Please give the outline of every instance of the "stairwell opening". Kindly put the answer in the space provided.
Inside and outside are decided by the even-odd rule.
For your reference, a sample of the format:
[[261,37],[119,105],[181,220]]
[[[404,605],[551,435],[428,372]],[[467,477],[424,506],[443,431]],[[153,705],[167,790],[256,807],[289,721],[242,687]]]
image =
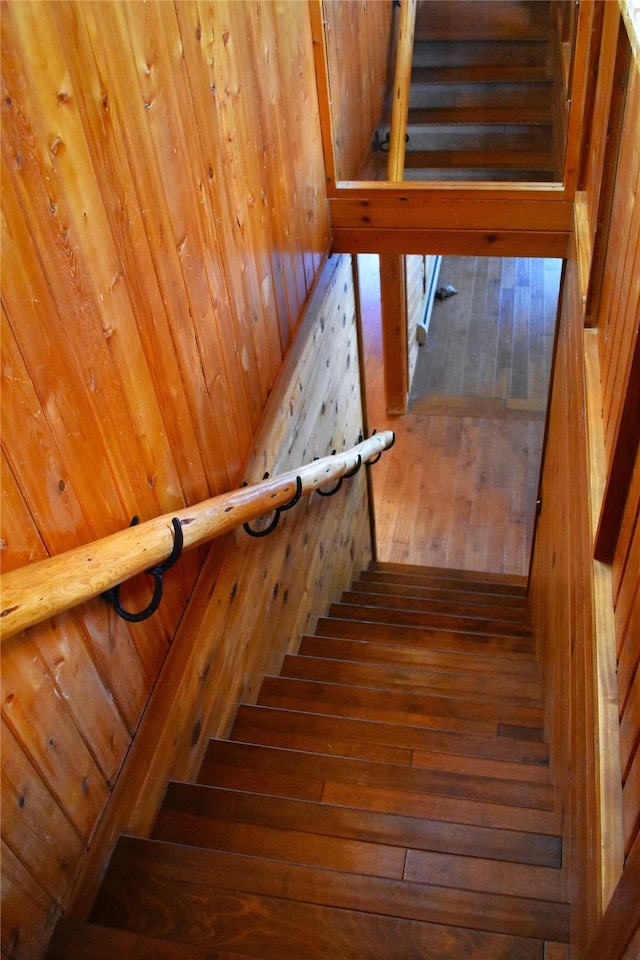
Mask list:
[[562,263],[559,259],[463,257],[443,257],[437,287],[450,285],[458,292],[434,304],[426,342],[419,347],[407,413],[390,418],[385,411],[378,255],[358,256],[368,421],[371,428],[395,430],[398,441],[372,483],[378,558],[383,561],[424,564],[437,567],[528,575],[533,536]]

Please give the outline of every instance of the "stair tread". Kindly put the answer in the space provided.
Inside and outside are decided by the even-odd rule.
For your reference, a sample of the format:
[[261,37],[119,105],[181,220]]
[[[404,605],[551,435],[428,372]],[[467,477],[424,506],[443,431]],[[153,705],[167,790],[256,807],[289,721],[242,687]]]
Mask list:
[[304,635],[301,639],[299,653],[305,656],[317,656],[335,659],[362,660],[381,663],[395,663],[425,667],[446,672],[501,676],[536,681],[540,679],[540,668],[534,660],[488,655],[484,651],[475,653],[440,650],[425,646],[414,646],[409,644],[337,637],[328,637],[321,635]]
[[411,767],[377,761],[356,759],[275,747],[210,739],[198,777],[198,782],[224,786],[217,778],[221,775],[221,767],[248,768],[257,782],[260,772],[289,779],[292,790],[299,783],[303,794],[299,799],[320,799],[326,781],[336,781],[383,787],[391,786],[395,789],[506,804],[550,811],[553,807],[553,790],[551,785],[545,783],[525,782]]
[[[456,925],[463,916],[466,928],[544,939],[568,940],[569,911],[566,904],[530,898],[452,889],[420,882],[372,877],[236,854],[230,854],[160,841],[123,837],[118,843],[92,916],[96,922],[113,921],[117,924],[147,929],[153,918],[145,915],[146,909],[160,896],[164,908],[157,921],[165,930],[169,910],[183,931],[189,911],[195,907],[200,918],[205,903],[207,915],[216,912],[215,903],[228,901],[230,891],[278,899],[289,914],[299,922],[303,910],[310,905],[333,907],[376,915],[432,923]],[[202,923],[193,926],[197,936],[202,936]]]
[[532,124],[549,126],[551,122],[549,105],[535,106],[528,106],[524,105],[513,107],[496,107],[490,106],[464,107],[410,107],[408,114],[408,125],[429,125],[468,124],[476,126],[493,125]]
[[525,145],[525,149],[483,149],[413,150],[408,146],[405,155],[405,168],[410,169],[447,168],[500,168],[504,170],[541,170],[553,173],[553,158],[550,150],[531,151]]
[[432,629],[464,633],[477,633],[494,637],[504,637],[514,642],[532,641],[533,631],[529,624],[482,617],[470,616],[455,612],[447,614],[427,609],[420,609],[420,603],[415,610],[408,604],[390,597],[387,603],[369,605],[360,599],[356,602],[335,602],[329,605],[328,616],[340,619],[350,618],[381,622],[388,622],[400,625],[412,625],[428,627]]
[[445,609],[454,606],[466,611],[476,611],[481,617],[488,611],[494,610],[501,613],[501,618],[529,622],[530,614],[526,598],[503,595],[496,596],[492,594],[450,590],[435,586],[423,585],[406,581],[391,580],[383,574],[378,574],[374,571],[364,571],[359,578],[351,583],[350,591],[381,596],[386,595],[390,596],[415,598],[434,605],[434,609]]
[[460,954],[475,960],[540,960],[549,944],[569,941],[569,905],[563,901],[562,840],[556,833],[555,794],[544,731],[541,677],[528,615],[526,578],[375,563],[318,620],[315,635],[302,635],[298,653],[285,655],[279,677],[264,677],[255,703],[240,704],[228,738],[209,740],[196,783],[170,783],[150,839],[120,838],[88,924],[59,924],[49,960],[110,956],[160,960],[214,960],[326,958],[447,960]]
[[[307,752],[389,763],[411,767],[489,777],[499,779],[544,783],[550,782],[548,767],[515,760],[480,756],[467,752],[452,753],[426,749],[418,749],[383,743],[371,738],[358,738],[356,729],[353,737],[336,735],[336,731],[326,732],[317,729],[313,731],[271,725],[257,719],[252,723],[245,719],[234,724],[230,739],[234,741],[279,747]],[[281,712],[276,719],[281,721],[288,718]],[[258,708],[264,712],[267,708]]]
[[462,40],[456,37],[449,40],[426,38],[414,40],[412,61],[413,69],[419,69],[423,67],[457,67],[461,68],[480,67],[502,69],[515,66],[536,68],[547,72],[548,46],[546,38],[485,38],[479,37]]
[[321,636],[388,643],[398,642],[408,646],[424,645],[437,650],[470,654],[485,653],[492,656],[509,658],[524,657],[535,663],[535,650],[531,639],[527,637],[515,638],[458,630],[447,630],[433,626],[422,626],[418,624],[390,622],[382,617],[376,619],[373,614],[366,619],[330,616],[318,618],[316,633]]
[[546,776],[548,769],[548,748],[546,744],[497,736],[481,736],[378,721],[289,710],[266,706],[245,704],[239,707],[232,730],[233,739],[247,739],[249,731],[286,729],[293,735],[300,734],[337,740],[344,739],[390,745],[421,753],[450,754],[522,765],[527,768],[536,764]]
[[396,595],[392,592],[376,591],[374,586],[368,584],[369,589],[362,588],[343,591],[340,603],[356,606],[377,606],[384,609],[410,610],[426,613],[433,617],[454,617],[466,623],[491,626],[498,623],[503,631],[520,635],[531,635],[532,629],[524,611],[512,611],[493,604],[474,605],[452,601],[444,601],[405,594]]
[[[561,866],[561,838],[544,834],[452,823],[355,808],[188,783],[170,783],[154,832],[156,839],[181,839],[175,834],[181,828],[178,817],[185,816],[188,829],[189,820],[212,818],[239,823],[253,823],[307,833],[313,825],[314,834],[383,843],[404,848],[448,853],[557,868]],[[169,836],[169,829],[175,831],[173,838]]]
[[537,0],[527,3],[510,1],[499,3],[493,2],[486,6],[474,0],[457,0],[455,6],[448,4],[419,4],[416,12],[415,35],[417,39],[446,39],[454,35],[457,39],[490,38],[510,40],[514,37],[538,39],[546,38],[548,31],[548,5]]
[[418,83],[411,84],[409,104],[410,109],[504,109],[511,110],[520,108],[550,110],[552,83],[476,83],[463,81],[458,83],[433,85]]
[[[46,955],[46,960],[101,960],[180,960],[185,960],[184,944],[179,942],[93,923],[82,923],[61,919],[57,924]],[[255,954],[251,954],[201,947],[191,944],[189,948],[188,960],[255,960]]]
[[441,729],[454,729],[491,735],[496,732],[499,725],[511,725],[525,728],[542,729],[545,712],[539,707],[514,707],[485,702],[420,693],[407,693],[400,690],[387,690],[382,698],[378,688],[285,677],[265,677],[257,701],[265,706],[279,701],[298,701],[298,709],[304,709],[303,704],[308,700],[313,706],[312,712],[321,712],[328,709],[340,716],[358,716],[364,719],[398,722],[414,725],[437,726]]
[[548,84],[550,79],[545,65],[510,65],[490,64],[488,65],[435,66],[416,66],[411,69],[411,83],[434,84],[469,83],[508,83],[521,82],[532,83],[536,82]]
[[492,702],[524,707],[541,703],[541,687],[539,681],[524,678],[498,677],[460,672],[446,672],[415,664],[401,664],[394,662],[379,663],[362,660],[332,659],[315,656],[298,655],[285,655],[280,675],[308,679],[317,679],[359,686],[371,686],[383,691],[401,686],[404,691],[424,691],[432,694],[448,696],[459,695],[481,703]]
[[371,561],[366,570],[378,573],[384,573],[403,577],[414,576],[423,581],[446,581],[461,589],[475,589],[479,591],[501,592],[526,597],[527,593],[527,578],[520,575],[484,572],[410,564],[403,564],[386,561]]

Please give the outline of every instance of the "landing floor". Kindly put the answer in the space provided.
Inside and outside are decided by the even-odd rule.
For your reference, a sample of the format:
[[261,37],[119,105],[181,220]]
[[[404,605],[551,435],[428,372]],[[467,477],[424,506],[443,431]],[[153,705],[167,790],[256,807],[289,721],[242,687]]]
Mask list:
[[453,284],[459,294],[435,305],[428,338],[420,356],[408,413],[401,417],[387,417],[384,407],[377,256],[359,257],[366,364],[366,385],[370,430],[393,429],[398,441],[372,472],[379,560],[527,575],[531,550],[561,261],[553,260],[448,257],[443,260],[439,283]]

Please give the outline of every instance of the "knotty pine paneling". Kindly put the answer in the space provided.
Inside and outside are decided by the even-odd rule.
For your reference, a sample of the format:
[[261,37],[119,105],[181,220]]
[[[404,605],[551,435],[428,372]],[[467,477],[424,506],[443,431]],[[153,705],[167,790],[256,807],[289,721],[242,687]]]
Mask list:
[[609,465],[613,458],[628,381],[635,343],[638,337],[638,325],[640,314],[640,66],[633,60],[630,71],[623,120],[623,134],[618,157],[609,233],[597,320],[599,350],[603,397],[603,415],[605,448]]
[[[135,513],[145,520],[237,486],[284,359],[295,343],[301,318],[330,243],[308,3],[185,2],[177,4],[20,2],[2,4],[2,541],[2,569],[10,570],[126,527]],[[68,899],[82,854],[92,839],[202,566],[206,551],[190,550],[167,577],[161,610],[147,623],[127,625],[99,598],[10,640],[2,650],[3,790],[3,839],[9,852],[4,863],[2,948],[13,957],[38,956],[38,936]],[[143,575],[122,589],[124,605],[137,611],[150,599],[149,578]],[[346,383],[357,392],[357,362],[349,380],[332,381],[337,396]],[[47,823],[51,839],[38,850],[33,840]]]
[[[582,276],[574,243],[565,275],[541,492],[542,507],[537,529],[531,577],[531,592],[538,639],[550,687],[549,713],[553,729],[554,759],[560,782],[558,801],[571,869],[574,915],[572,945],[580,956],[593,935],[616,881],[621,892],[630,881],[623,866],[622,834],[627,855],[637,840],[640,811],[640,760],[638,754],[638,665],[640,550],[637,527],[640,504],[637,403],[638,321],[640,314],[639,208],[638,204],[640,88],[637,62],[632,60],[622,122],[617,163],[605,164],[595,147],[585,157],[585,194],[575,230],[581,246]],[[596,452],[590,475],[585,422],[599,413],[587,408],[583,333],[586,287],[595,306],[591,317],[598,345],[603,442],[602,466]],[[595,650],[596,634],[599,644],[615,643],[618,661],[619,743],[598,742],[598,710],[606,712],[610,698],[602,670],[605,650]],[[619,793],[598,782],[598,749],[617,755],[619,749],[622,765],[620,773],[621,809],[617,809]],[[602,577],[593,561],[599,512],[605,518],[606,560],[612,559],[610,580]],[[592,258],[593,211],[611,209],[608,236]],[[599,53],[607,61],[615,39],[620,53],[621,40],[610,27],[611,12],[605,11],[609,42]],[[609,846],[620,841],[620,857],[614,860]],[[613,96],[611,109],[619,109],[618,97]],[[590,424],[596,437],[601,424]],[[610,596],[601,588],[611,582]],[[594,507],[593,524],[588,517]]]
[[583,318],[575,243],[566,270],[559,324],[541,488],[541,509],[537,526],[532,563],[530,588],[535,630],[545,677],[548,725],[551,734],[552,760],[556,772],[558,829],[563,832],[575,921],[575,939],[579,955],[594,927],[598,914],[599,866],[595,833],[597,824],[595,682],[595,627],[592,615],[592,541],[588,493],[587,441],[584,414],[586,400],[583,361]]
[[[103,862],[120,832],[146,833],[150,828],[168,778],[186,780],[196,774],[209,737],[228,733],[238,701],[253,702],[263,675],[279,671],[284,654],[295,651],[300,635],[313,629],[317,619],[371,557],[366,471],[364,467],[331,498],[311,495],[283,514],[276,530],[266,538],[252,539],[241,529],[213,542],[199,580],[138,733],[83,872],[75,912],[82,917],[88,911]],[[300,330],[267,403],[246,470],[249,483],[260,479],[267,470],[272,476],[357,442],[362,426],[354,294],[350,258],[332,256],[322,272]]]
[[[333,125],[333,155],[335,166],[335,180],[377,179],[376,172],[368,167],[372,161],[371,145],[375,131],[383,119],[386,100],[393,81],[394,60],[391,53],[395,47],[394,32],[396,28],[392,4],[366,0],[322,0],[321,5],[326,41],[326,50],[331,102],[330,106]],[[382,176],[386,179],[386,153],[373,155],[380,158],[383,172]]]

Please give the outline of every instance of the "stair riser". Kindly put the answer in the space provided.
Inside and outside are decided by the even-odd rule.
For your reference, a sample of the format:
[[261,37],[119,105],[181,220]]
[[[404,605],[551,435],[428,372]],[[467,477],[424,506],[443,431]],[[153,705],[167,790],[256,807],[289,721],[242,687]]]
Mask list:
[[489,67],[528,66],[545,68],[548,60],[549,52],[547,41],[495,41],[485,40],[454,42],[419,40],[414,45],[412,62],[414,67],[452,67],[485,66]]
[[550,110],[551,98],[551,85],[549,81],[532,84],[478,84],[462,83],[443,85],[435,85],[412,83],[409,104],[410,109],[455,109],[472,109],[482,108],[516,110],[521,108],[528,109]]

